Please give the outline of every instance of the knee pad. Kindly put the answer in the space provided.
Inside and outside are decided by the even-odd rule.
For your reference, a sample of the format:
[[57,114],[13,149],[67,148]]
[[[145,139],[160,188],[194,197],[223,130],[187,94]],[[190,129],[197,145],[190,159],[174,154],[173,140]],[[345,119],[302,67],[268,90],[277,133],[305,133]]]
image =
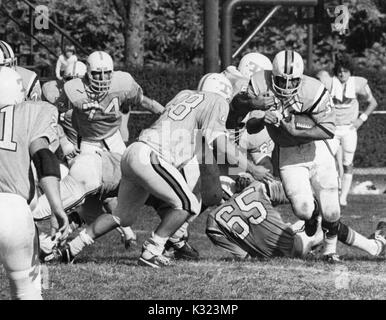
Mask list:
[[20,271],[8,271],[7,273],[10,283],[11,291],[11,295],[12,299],[19,300],[42,300],[41,289],[41,284],[40,265],[36,265],[31,268],[26,270]]
[[352,174],[353,172],[354,167],[353,164],[347,165],[344,164],[343,167],[344,173],[348,174]]

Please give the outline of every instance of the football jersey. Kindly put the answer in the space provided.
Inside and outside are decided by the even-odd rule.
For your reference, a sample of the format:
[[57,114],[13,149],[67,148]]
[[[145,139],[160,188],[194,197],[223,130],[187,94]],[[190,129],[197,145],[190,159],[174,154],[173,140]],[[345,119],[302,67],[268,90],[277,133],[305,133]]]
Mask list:
[[[129,73],[117,71],[113,73],[111,85],[109,91],[104,94],[95,94],[89,87],[85,80],[76,79],[66,82],[64,86],[65,92],[73,108],[72,119],[72,123],[74,128],[83,139],[87,141],[98,142],[113,135],[121,127],[122,118],[120,110],[123,104],[128,104],[130,107],[138,105],[142,102],[143,95],[141,87],[139,86]],[[95,105],[103,108],[103,111],[95,109]]]
[[19,66],[15,67],[16,72],[20,75],[22,79],[23,87],[25,90],[26,97],[24,98],[27,100],[37,101],[41,100],[42,91],[39,79],[38,78],[36,73],[32,71]]
[[235,195],[220,206],[211,213],[223,232],[238,244],[242,249],[246,251],[253,257],[290,256],[292,251],[294,239],[294,234],[290,227],[283,221],[279,213],[274,209],[262,183],[255,181],[240,193]]
[[[317,79],[304,75],[300,87],[295,95],[289,98],[280,99],[276,97],[272,88],[272,71],[261,71],[254,74],[251,79],[251,84],[253,88],[254,96],[267,95],[274,96],[275,106],[270,109],[278,112],[285,118],[292,114],[307,114],[314,120],[317,126],[327,133],[332,139],[335,131],[335,111],[330,94],[322,83]],[[304,143],[304,138],[293,136],[280,126],[268,124],[265,126],[276,145],[283,147],[296,146]]]
[[352,76],[343,84],[334,76],[332,80],[331,90],[330,92],[333,99],[335,105],[336,121],[336,125],[349,125],[358,118],[359,112],[359,103],[356,96],[361,95],[367,98],[368,94],[366,89],[368,84],[367,80],[362,77]]
[[227,135],[227,131],[225,125],[229,111],[229,106],[225,99],[215,93],[187,90],[183,90],[174,97],[166,106],[164,111],[156,122],[149,128],[142,131],[139,137],[139,141],[145,142],[159,154],[166,161],[178,168],[187,162],[202,151],[202,137],[204,137],[207,144],[211,147],[214,140],[221,135]]
[[21,196],[29,202],[32,200],[35,190],[34,183],[34,179],[31,168],[31,159],[29,149],[31,142],[39,138],[45,137],[51,145],[58,139],[57,134],[57,123],[58,113],[56,108],[52,105],[46,102],[38,101],[26,101],[19,104],[6,106],[0,109],[0,192],[17,194]]
[[248,88],[249,79],[245,77],[238,71],[236,67],[232,66],[228,66],[222,73],[231,82],[233,91],[232,94],[232,98],[237,94],[242,91],[246,90],[247,86]]
[[72,143],[76,145],[77,139],[77,131],[73,128],[72,123],[72,111],[71,106],[64,91],[64,82],[57,80],[52,80],[44,84],[42,88],[42,99],[56,106],[60,114],[58,122],[63,129],[63,132]]

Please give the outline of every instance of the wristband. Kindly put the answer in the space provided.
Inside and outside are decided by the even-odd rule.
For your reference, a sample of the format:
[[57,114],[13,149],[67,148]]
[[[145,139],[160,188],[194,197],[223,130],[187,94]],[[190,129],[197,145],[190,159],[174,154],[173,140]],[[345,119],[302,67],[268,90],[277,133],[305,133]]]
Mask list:
[[363,113],[359,116],[359,120],[360,118],[363,122],[367,121],[368,117],[368,115],[364,113]]

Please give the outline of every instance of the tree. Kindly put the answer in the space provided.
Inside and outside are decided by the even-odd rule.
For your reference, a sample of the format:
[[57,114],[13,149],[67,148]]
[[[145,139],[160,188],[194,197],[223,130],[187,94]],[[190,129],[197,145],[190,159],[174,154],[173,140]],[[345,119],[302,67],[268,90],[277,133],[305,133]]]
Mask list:
[[124,62],[126,69],[133,65],[138,66],[143,66],[144,62],[144,47],[143,40],[145,32],[145,0],[112,0],[112,2],[118,15],[122,18],[122,24],[121,28],[124,39]]

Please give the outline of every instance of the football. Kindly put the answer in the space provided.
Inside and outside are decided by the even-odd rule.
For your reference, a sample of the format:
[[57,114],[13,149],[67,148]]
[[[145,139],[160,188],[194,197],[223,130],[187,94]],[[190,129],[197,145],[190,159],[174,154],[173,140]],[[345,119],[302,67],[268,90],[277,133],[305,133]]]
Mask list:
[[295,125],[296,129],[301,130],[311,129],[311,128],[315,127],[316,123],[315,122],[311,116],[307,114],[295,114]]

